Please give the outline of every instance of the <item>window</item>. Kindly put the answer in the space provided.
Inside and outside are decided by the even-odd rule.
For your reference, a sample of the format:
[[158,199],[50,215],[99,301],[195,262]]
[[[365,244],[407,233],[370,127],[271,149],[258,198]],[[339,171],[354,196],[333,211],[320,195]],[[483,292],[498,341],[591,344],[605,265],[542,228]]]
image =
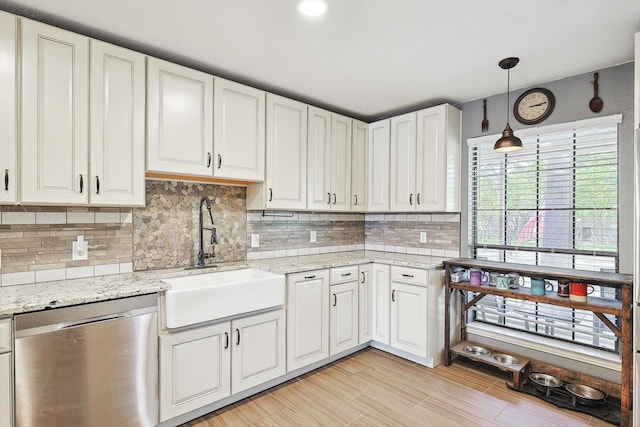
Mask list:
[[[503,155],[492,150],[496,137],[486,137],[469,140],[469,239],[472,257],[489,260],[600,271],[617,271],[618,257],[618,127],[621,117],[617,115],[565,124],[527,129],[517,132],[523,143],[523,150]],[[525,301],[513,300],[496,296],[487,296],[478,303],[472,313],[475,320],[615,352],[619,349],[616,336],[591,312]],[[595,287],[594,292],[600,297],[619,298],[614,289]],[[610,317],[617,325],[618,319]],[[527,279],[524,286],[531,286]]]

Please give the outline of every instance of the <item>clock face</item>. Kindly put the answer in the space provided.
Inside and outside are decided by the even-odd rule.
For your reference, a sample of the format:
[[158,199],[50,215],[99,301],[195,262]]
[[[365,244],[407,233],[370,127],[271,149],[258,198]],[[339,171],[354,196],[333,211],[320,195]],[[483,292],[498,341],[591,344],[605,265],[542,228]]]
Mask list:
[[524,92],[516,101],[514,105],[514,116],[520,123],[527,124],[536,124],[541,122],[547,118],[553,111],[555,104],[555,100],[553,95],[549,90],[541,88],[536,88]]

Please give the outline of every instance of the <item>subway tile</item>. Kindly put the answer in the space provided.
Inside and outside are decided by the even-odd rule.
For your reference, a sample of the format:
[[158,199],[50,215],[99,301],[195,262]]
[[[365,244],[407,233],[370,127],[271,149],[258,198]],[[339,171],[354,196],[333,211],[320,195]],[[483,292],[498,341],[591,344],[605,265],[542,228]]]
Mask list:
[[120,223],[120,213],[118,212],[95,212],[95,222],[98,223]]
[[5,225],[32,224],[35,224],[35,212],[3,212],[2,217],[2,224]]
[[94,275],[94,270],[93,266],[82,266],[80,267],[70,267],[66,269],[66,279],[71,279],[91,277]]
[[101,265],[95,265],[94,268],[94,275],[97,276],[101,276],[114,274],[118,274],[120,273],[119,268],[119,264],[103,264]]
[[80,224],[95,223],[95,212],[76,212],[69,211],[67,214],[67,224]]
[[40,270],[35,272],[35,279],[36,283],[43,282],[60,280],[64,280],[66,276],[66,268],[61,268],[57,269]]
[[35,271],[29,271],[27,272],[6,273],[2,275],[2,286],[8,286],[26,284],[35,283]]
[[66,224],[67,222],[66,212],[35,212],[35,218],[36,224]]

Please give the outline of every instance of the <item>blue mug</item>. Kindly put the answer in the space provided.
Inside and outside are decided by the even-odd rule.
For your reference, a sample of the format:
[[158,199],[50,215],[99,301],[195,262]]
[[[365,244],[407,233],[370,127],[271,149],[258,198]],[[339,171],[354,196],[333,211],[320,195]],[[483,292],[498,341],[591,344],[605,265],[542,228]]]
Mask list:
[[540,296],[544,296],[547,291],[553,291],[553,285],[548,281],[543,278],[533,277],[531,279],[531,295]]

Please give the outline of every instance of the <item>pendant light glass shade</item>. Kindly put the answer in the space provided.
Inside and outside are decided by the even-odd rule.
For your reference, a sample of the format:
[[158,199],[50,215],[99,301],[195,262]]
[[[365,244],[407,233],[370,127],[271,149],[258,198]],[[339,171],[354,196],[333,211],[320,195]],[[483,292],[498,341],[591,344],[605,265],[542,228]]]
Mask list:
[[499,66],[503,69],[507,69],[508,73],[507,102],[507,123],[502,133],[502,137],[495,142],[494,147],[494,151],[504,153],[521,150],[523,148],[522,141],[514,135],[509,123],[509,103],[510,81],[510,69],[516,66],[520,59],[516,57],[504,58],[499,62]]

